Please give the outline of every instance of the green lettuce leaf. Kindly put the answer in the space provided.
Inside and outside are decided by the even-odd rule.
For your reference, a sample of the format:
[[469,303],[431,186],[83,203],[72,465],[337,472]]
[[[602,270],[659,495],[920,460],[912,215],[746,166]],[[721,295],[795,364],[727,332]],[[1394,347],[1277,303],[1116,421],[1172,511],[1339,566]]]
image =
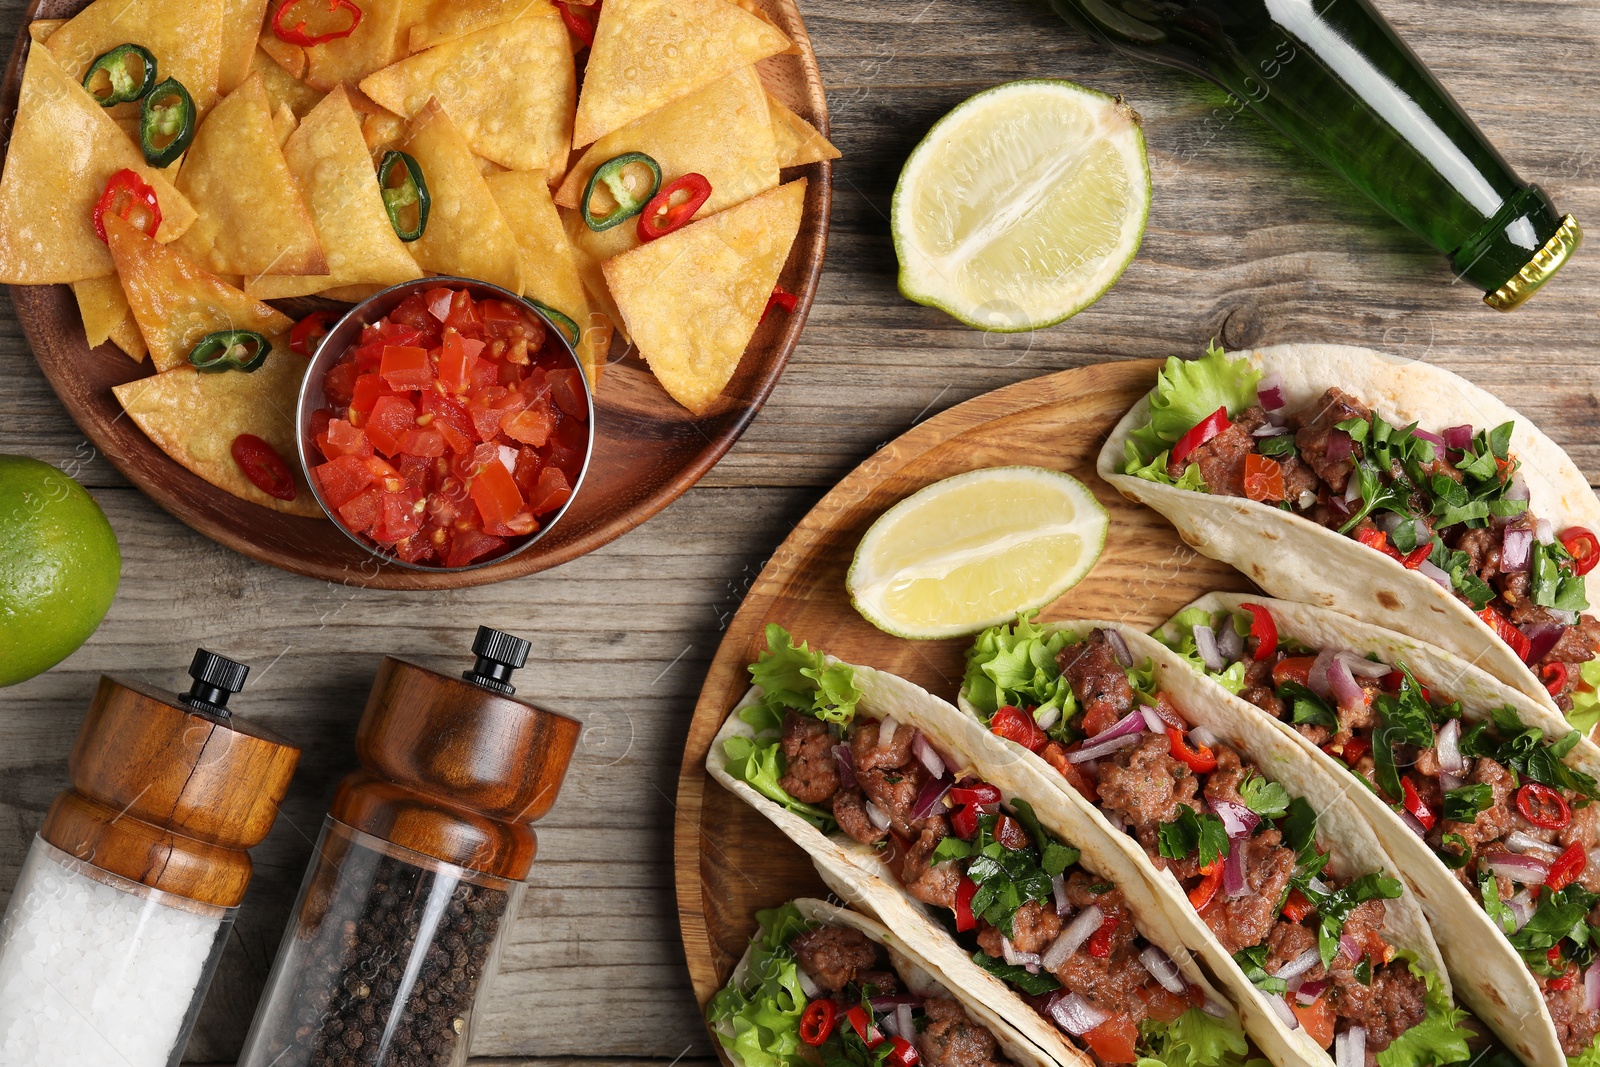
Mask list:
[[[1571,691],[1573,707],[1565,716],[1573,728],[1585,735],[1589,734],[1600,720],[1600,657],[1586,662],[1580,667],[1580,676],[1589,689],[1576,688]],[[1594,1067],[1600,1067],[1600,1063],[1596,1063]]]
[[731,982],[707,1004],[706,1015],[710,1028],[735,1062],[747,1067],[802,1067],[808,1062],[802,1054],[798,1023],[808,1001],[798,978],[798,966],[787,944],[795,935],[810,926],[791,902],[778,908],[756,912],[760,930],[752,942],[750,958],[740,983]]
[[1246,361],[1230,359],[1213,340],[1203,358],[1187,361],[1171,356],[1158,376],[1150,403],[1151,421],[1130,434],[1130,441],[1143,465],[1174,444],[1187,431],[1220,407],[1225,407],[1230,417],[1258,402],[1256,390],[1262,374]]
[[1426,987],[1426,1013],[1423,1021],[1403,1033],[1375,1057],[1378,1067],[1438,1067],[1467,1060],[1471,1055],[1467,1042],[1470,1031],[1461,1026],[1469,1013],[1456,1007],[1445,994],[1436,973],[1424,970],[1408,954],[1402,953],[1413,975],[1424,980]]
[[1069,685],[1056,666],[1057,653],[1077,640],[1065,631],[1049,631],[1033,622],[1032,612],[1021,615],[1014,624],[991,627],[980,634],[968,653],[962,692],[985,724],[1000,706],[1033,707],[1036,720],[1054,708],[1061,712],[1052,732],[1053,737],[1078,710]]
[[747,783],[760,793],[807,821],[824,833],[831,833],[836,825],[831,813],[819,807],[799,801],[787,793],[779,783],[784,771],[779,739],[775,738],[763,741],[735,735],[724,741],[724,751],[728,759],[726,770],[736,779]]
[[1213,613],[1200,608],[1186,608],[1153,633],[1158,640],[1183,658],[1197,671],[1217,682],[1236,696],[1244,689],[1247,666],[1243,660],[1232,663],[1222,672],[1207,671],[1194,637],[1194,626],[1199,625],[1211,626],[1215,632],[1224,626],[1232,626],[1244,636],[1248,634],[1248,624],[1242,624],[1228,609]]
[[781,716],[784,709],[792,708],[824,721],[844,725],[851,721],[861,694],[854,682],[854,668],[844,664],[829,665],[822,653],[811,651],[805,642],[796,647],[790,634],[776,623],[766,626],[767,648],[749,668],[752,683],[762,688],[761,705]]
[[1135,443],[1131,438],[1125,442],[1125,474],[1187,490],[1204,492],[1209,491],[1198,463],[1189,463],[1180,477],[1175,480],[1167,473],[1169,451],[1165,450],[1145,464]]
[[1142,1054],[1135,1067],[1265,1067],[1265,1060],[1245,1060],[1249,1045],[1236,1025],[1209,1015],[1199,1008],[1191,1008],[1176,1020],[1164,1024],[1148,1018],[1140,1024]]
[[1600,1067],[1600,1039],[1596,1039],[1583,1053],[1575,1057],[1566,1057],[1567,1067]]

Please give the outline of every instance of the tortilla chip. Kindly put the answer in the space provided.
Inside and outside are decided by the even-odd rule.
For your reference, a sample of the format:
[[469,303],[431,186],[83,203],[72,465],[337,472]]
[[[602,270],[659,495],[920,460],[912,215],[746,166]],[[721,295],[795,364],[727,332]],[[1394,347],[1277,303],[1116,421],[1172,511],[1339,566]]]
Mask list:
[[120,218],[107,218],[106,227],[111,251],[128,304],[150,349],[155,366],[162,371],[186,362],[194,345],[208,333],[229,329],[244,329],[266,334],[286,333],[293,325],[293,320],[195,265],[177,250],[158,244]]
[[28,23],[28,32],[33,43],[42,44],[58,29],[69,20],[63,19],[38,19]]
[[95,59],[124,43],[136,42],[155,55],[159,79],[177,78],[189,92],[201,117],[218,101],[219,60],[222,52],[224,0],[95,0],[48,38],[47,46],[71,79],[80,83]]
[[571,318],[581,331],[577,354],[592,384],[598,378],[600,353],[595,352],[598,339],[586,327],[591,311],[574,252],[544,178],[539,172],[505,172],[485,179],[505,219],[517,237],[522,255],[523,295],[547,305]]
[[778,165],[781,169],[839,158],[842,154],[817,129],[769,93],[767,99],[776,146]]
[[284,147],[286,161],[312,214],[329,264],[327,274],[298,276],[273,275],[252,279],[245,288],[251,295],[264,300],[306,295],[337,287],[368,283],[381,288],[419,277],[422,273],[389,221],[361,129],[342,86],[334,90],[303,121]]
[[[307,68],[307,55],[304,48],[283,41],[267,28],[258,39],[258,46],[266,54],[292,78],[297,81],[304,78]],[[275,3],[270,10],[277,9]]]
[[273,117],[273,131],[280,147],[286,144],[289,138],[298,126],[298,120],[286,103],[278,107]]
[[108,339],[136,362],[143,362],[148,352],[148,347],[130,310],[110,334]]
[[222,0],[222,11],[217,88],[220,97],[229,94],[242,83],[251,71],[258,48],[257,44],[268,0]]
[[423,235],[409,247],[418,264],[428,271],[487,281],[514,292],[522,292],[521,257],[516,238],[501,213],[467,145],[454,126],[448,113],[435,101],[430,101],[412,122],[404,149],[420,163],[432,198],[430,217]]
[[416,116],[431,98],[438,98],[469,145],[476,154],[513,170],[558,169],[565,164],[571,137],[572,114],[578,94],[566,27],[558,18],[532,15],[482,30],[401,61],[361,81],[361,89],[376,102],[408,119]]
[[789,48],[789,39],[773,27],[724,0],[609,0],[602,9],[576,115],[573,144],[579,148],[726,75]]
[[283,106],[288,106],[297,118],[302,118],[319,103],[324,95],[291,75],[260,47],[253,51],[250,70],[261,76],[270,109],[275,113]]
[[104,343],[130,312],[120,283],[114,274],[100,278],[88,279],[71,283],[84,327],[88,346],[91,350]]
[[[774,18],[755,0],[730,0],[737,6],[765,22],[782,32],[782,29]],[[780,54],[801,55],[802,51],[798,43],[791,41],[790,45]]]
[[[298,392],[309,362],[289,350],[286,336],[269,337],[273,349],[262,366],[253,372],[227,371],[207,374],[185,365],[113,388],[119,402],[154,444],[196,475],[235,496],[287,514],[318,518],[325,517],[305,480],[296,457],[295,420]],[[241,434],[253,434],[270,444],[290,468],[299,491],[293,501],[281,501],[257,489],[242,472],[231,455],[232,442]]]
[[602,259],[586,244],[599,236],[584,224],[577,212],[563,211],[562,215],[563,223],[574,252],[578,271],[592,305],[599,309],[622,335],[625,341],[632,341],[609,289],[601,269]]
[[801,178],[602,263],[602,271],[638,348],[667,393],[697,416],[709,410],[733,375],[754,333],[798,231],[806,185]]
[[199,218],[180,240],[179,247],[201,266],[217,274],[324,274],[328,266],[310,214],[291,176],[276,136],[261,77],[253,73],[236,91],[223,100],[201,124],[186,156],[177,184],[199,212]]
[[489,27],[509,22],[526,14],[536,14],[557,17],[557,13],[548,0],[413,0],[417,10],[410,25],[402,27],[412,53],[452,41]]
[[[601,163],[625,152],[643,152],[656,160],[663,170],[663,185],[690,173],[700,173],[710,182],[713,193],[694,217],[702,218],[777,186],[779,178],[771,120],[764,89],[753,67],[745,67],[593,142],[567,174],[555,196],[556,204],[577,209],[593,172]],[[624,224],[611,229],[635,232],[635,226]]]
[[114,269],[109,252],[94,231],[92,213],[110,177],[122,169],[134,169],[156,192],[163,220],[156,239],[170,242],[193,224],[197,212],[160,172],[146,165],[140,152],[79,84],[68,77],[46,47],[30,47],[20,90],[19,105],[0,183],[0,282],[12,284],[63,283],[106,276]]
[[[347,37],[306,48],[298,48],[304,55],[303,80],[317,91],[328,92],[344,81],[354,85],[368,75],[396,61],[405,51],[398,32],[402,5],[396,0],[354,0],[364,13],[355,31]],[[270,0],[268,21],[279,8],[281,0]],[[268,39],[277,40],[269,28],[262,38],[264,48]],[[267,48],[282,63],[278,53],[288,50]],[[286,69],[294,74],[296,68],[289,63],[283,63]]]

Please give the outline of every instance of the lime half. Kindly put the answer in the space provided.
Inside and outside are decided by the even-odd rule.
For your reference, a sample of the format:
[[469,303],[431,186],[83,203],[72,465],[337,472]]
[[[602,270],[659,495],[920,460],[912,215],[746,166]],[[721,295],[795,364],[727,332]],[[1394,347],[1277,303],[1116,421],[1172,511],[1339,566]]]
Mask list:
[[1079,582],[1099,558],[1107,535],[1108,513],[1085,486],[1070,475],[1038,467],[1012,466],[977,470],[942,480],[901,501],[878,519],[860,541],[845,582],[855,608],[874,626],[903,638],[926,639],[974,633],[1051,602]]
[[1139,114],[1119,99],[1063,80],[1023,80],[998,86],[967,99],[937,123],[906,160],[892,200],[891,227],[900,267],[899,288],[908,299],[942,309],[968,325],[987,331],[1013,332],[1049,326],[1072,316],[1102,296],[1138,251],[1148,215],[1151,185]]

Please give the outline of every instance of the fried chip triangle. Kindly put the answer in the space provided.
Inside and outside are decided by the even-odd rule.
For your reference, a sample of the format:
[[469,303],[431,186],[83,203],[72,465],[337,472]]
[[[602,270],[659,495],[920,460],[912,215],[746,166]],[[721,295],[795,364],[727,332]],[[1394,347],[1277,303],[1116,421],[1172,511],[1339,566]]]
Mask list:
[[[595,141],[566,175],[556,195],[556,202],[564,207],[578,208],[586,185],[598,165],[625,152],[644,152],[661,165],[663,186],[691,172],[703,175],[712,186],[711,196],[695,217],[707,216],[776,186],[779,180],[772,124],[764,89],[753,67],[744,67]],[[616,226],[611,229],[634,231],[634,226]]]
[[71,283],[85,331],[88,347],[92,349],[107,341],[130,313],[120,282],[114,274],[101,278],[87,279]]
[[428,271],[489,281],[513,292],[521,292],[521,254],[515,237],[501,213],[472,154],[444,109],[435,101],[425,106],[411,124],[409,137],[402,149],[418,160],[432,198],[431,212],[424,234],[409,246],[418,264]]
[[[319,92],[329,92],[342,83],[355,84],[371,73],[396,61],[407,51],[399,37],[402,8],[408,6],[400,0],[353,0],[363,13],[354,32],[345,37],[308,47],[285,43],[271,29],[271,21],[283,5],[297,0],[269,0],[267,17],[268,27],[260,38],[260,46],[288,72]],[[291,24],[299,19],[298,13],[290,11]]]
[[294,321],[197,266],[176,250],[159,244],[119,218],[110,217],[106,224],[111,253],[129,306],[148,345],[155,366],[161,371],[185,363],[194,345],[208,333],[238,328],[264,334],[287,333]]
[[573,139],[574,147],[581,147],[729,73],[787,49],[791,43],[781,31],[725,0],[607,0],[601,12],[578,106]]
[[407,36],[410,52],[417,53],[488,27],[510,21],[530,13],[546,14],[553,17],[556,13],[548,0],[410,0],[416,10],[412,13],[409,26],[402,24],[401,33]]
[[841,153],[813,126],[769,93],[768,103],[779,168],[788,168],[840,157]]
[[326,274],[327,263],[309,211],[292,178],[278,141],[261,76],[253,72],[234,92],[220,102],[200,126],[182,164],[177,185],[200,215],[177,246],[201,266],[217,274],[252,276],[262,274]]
[[242,84],[251,71],[266,7],[268,0],[223,0],[220,36],[220,55],[216,87],[219,95],[225,96]]
[[[299,389],[309,362],[289,349],[286,336],[269,336],[272,349],[265,362],[254,372],[230,371],[206,374],[186,365],[114,387],[113,391],[125,410],[155,445],[199,477],[237,497],[287,514],[316,518],[324,517],[296,462],[295,415]],[[252,434],[270,444],[292,471],[299,492],[293,501],[281,501],[255,488],[232,457],[232,443],[241,434]]]
[[337,287],[372,283],[381,288],[422,276],[419,268],[390,223],[357,116],[342,85],[307,114],[284,146],[284,156],[315,221],[328,264],[328,273],[321,275],[271,275],[254,278],[245,286],[251,295],[264,300],[306,295]]
[[0,282],[12,284],[65,283],[108,275],[113,269],[110,253],[94,231],[92,213],[110,177],[122,169],[134,169],[155,191],[164,218],[157,239],[169,242],[195,221],[194,208],[159,172],[145,165],[141,152],[80,85],[67,76],[46,47],[32,46],[21,85],[18,110],[0,184]]
[[697,416],[708,411],[731,379],[768,303],[800,224],[806,181],[801,178],[605,262],[601,268],[635,344],[668,394]]
[[47,46],[71,78],[79,82],[97,57],[125,43],[138,43],[155,55],[159,79],[176,78],[189,92],[202,117],[218,99],[219,62],[222,53],[224,0],[95,0],[48,38]]
[[531,13],[475,32],[403,60],[364,79],[359,88],[375,102],[407,119],[416,116],[433,97],[444,107],[474,153],[512,170],[564,169],[571,139],[571,126],[577,91],[568,31],[547,2]]

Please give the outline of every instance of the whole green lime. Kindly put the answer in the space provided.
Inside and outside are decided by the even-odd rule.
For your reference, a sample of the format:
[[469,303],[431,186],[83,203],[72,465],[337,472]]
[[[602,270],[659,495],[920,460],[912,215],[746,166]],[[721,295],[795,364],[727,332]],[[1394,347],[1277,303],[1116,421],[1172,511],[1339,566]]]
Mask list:
[[0,687],[16,684],[51,668],[78,648],[96,630],[113,601],[120,580],[121,555],[114,533],[100,507],[78,483],[51,465],[26,457],[0,454],[0,549]]

